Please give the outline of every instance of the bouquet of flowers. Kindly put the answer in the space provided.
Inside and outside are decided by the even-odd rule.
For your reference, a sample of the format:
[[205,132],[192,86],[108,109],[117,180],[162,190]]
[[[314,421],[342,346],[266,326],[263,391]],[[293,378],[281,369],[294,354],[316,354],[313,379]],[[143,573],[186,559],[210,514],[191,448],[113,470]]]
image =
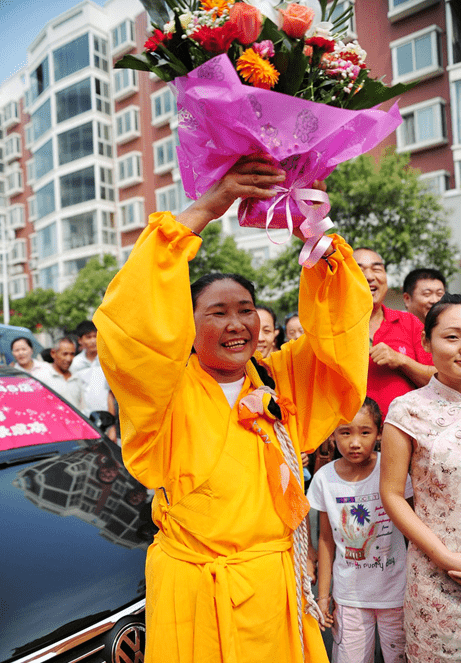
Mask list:
[[327,194],[312,189],[313,180],[323,179],[340,163],[370,150],[397,127],[401,119],[396,103],[388,113],[375,109],[377,105],[405,91],[409,86],[386,87],[382,81],[371,78],[365,62],[366,54],[356,41],[346,44],[341,40],[352,10],[347,10],[334,21],[329,20],[334,13],[338,0],[333,0],[327,10],[327,0],[303,0],[277,5],[278,0],[142,0],[152,20],[153,32],[140,55],[125,55],[114,67],[151,71],[174,87],[178,105],[179,166],[186,194],[194,200],[225,174],[240,156],[262,151],[271,154],[287,173],[284,185],[272,201],[244,200],[239,207],[239,224],[255,227],[301,229],[312,246],[329,225],[321,221],[330,208]]

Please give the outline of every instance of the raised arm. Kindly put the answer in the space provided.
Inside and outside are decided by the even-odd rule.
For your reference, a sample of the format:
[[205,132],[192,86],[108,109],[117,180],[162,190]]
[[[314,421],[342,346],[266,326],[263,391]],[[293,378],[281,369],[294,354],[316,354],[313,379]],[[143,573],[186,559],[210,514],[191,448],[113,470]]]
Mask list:
[[405,484],[412,453],[412,439],[406,432],[389,423],[385,423],[383,431],[381,446],[381,470],[380,491],[385,511],[399,530],[435,563],[440,569],[461,572],[461,553],[451,552],[423,521],[417,516],[405,499]]
[[368,283],[352,256],[352,248],[340,237],[334,234],[332,247],[335,251],[328,259],[329,264],[322,259],[311,269],[302,268],[299,299],[299,310],[300,320],[305,332],[300,338],[284,345],[280,352],[272,353],[266,361],[274,374],[280,393],[292,399],[297,407],[298,435],[302,450],[311,452],[321,444],[341,421],[351,421],[361,406],[366,394],[369,336],[369,319],[372,307],[372,300]]

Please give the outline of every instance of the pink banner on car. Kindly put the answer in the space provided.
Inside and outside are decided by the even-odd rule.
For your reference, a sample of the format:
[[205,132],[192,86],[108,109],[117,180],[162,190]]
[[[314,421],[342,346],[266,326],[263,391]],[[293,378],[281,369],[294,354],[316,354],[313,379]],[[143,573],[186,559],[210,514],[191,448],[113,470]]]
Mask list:
[[0,451],[34,445],[55,443],[61,441],[85,439],[97,439],[102,436],[86,422],[82,417],[39,382],[31,377],[3,377],[0,383]]

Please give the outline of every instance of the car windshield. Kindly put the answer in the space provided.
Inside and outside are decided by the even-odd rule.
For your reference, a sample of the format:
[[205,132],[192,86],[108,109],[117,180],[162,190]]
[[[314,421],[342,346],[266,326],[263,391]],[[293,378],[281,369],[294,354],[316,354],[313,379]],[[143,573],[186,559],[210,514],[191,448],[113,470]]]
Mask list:
[[23,376],[0,376],[0,451],[23,447],[82,439],[97,439],[102,436],[76,412],[42,384],[31,377]]

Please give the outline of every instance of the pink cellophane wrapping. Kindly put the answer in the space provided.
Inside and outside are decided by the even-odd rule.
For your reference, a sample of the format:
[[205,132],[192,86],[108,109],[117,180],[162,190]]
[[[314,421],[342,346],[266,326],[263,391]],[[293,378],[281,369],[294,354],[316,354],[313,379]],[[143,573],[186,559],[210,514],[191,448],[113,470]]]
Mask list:
[[[287,177],[280,190],[280,200],[271,212],[270,228],[287,228],[287,203],[290,208],[294,227],[300,226],[306,217],[290,194],[295,189],[309,189],[315,179],[324,180],[339,163],[346,161],[370,150],[396,129],[402,120],[396,102],[388,112],[376,109],[358,110],[347,110],[245,85],[241,81],[227,55],[219,55],[185,76],[176,78],[173,84],[177,91],[179,145],[177,149],[180,171],[186,194],[195,200],[225,174],[238,158],[261,150],[272,155],[287,172]],[[239,207],[240,226],[266,227],[268,210],[275,200],[246,199]],[[310,205],[308,197],[304,201]]]

